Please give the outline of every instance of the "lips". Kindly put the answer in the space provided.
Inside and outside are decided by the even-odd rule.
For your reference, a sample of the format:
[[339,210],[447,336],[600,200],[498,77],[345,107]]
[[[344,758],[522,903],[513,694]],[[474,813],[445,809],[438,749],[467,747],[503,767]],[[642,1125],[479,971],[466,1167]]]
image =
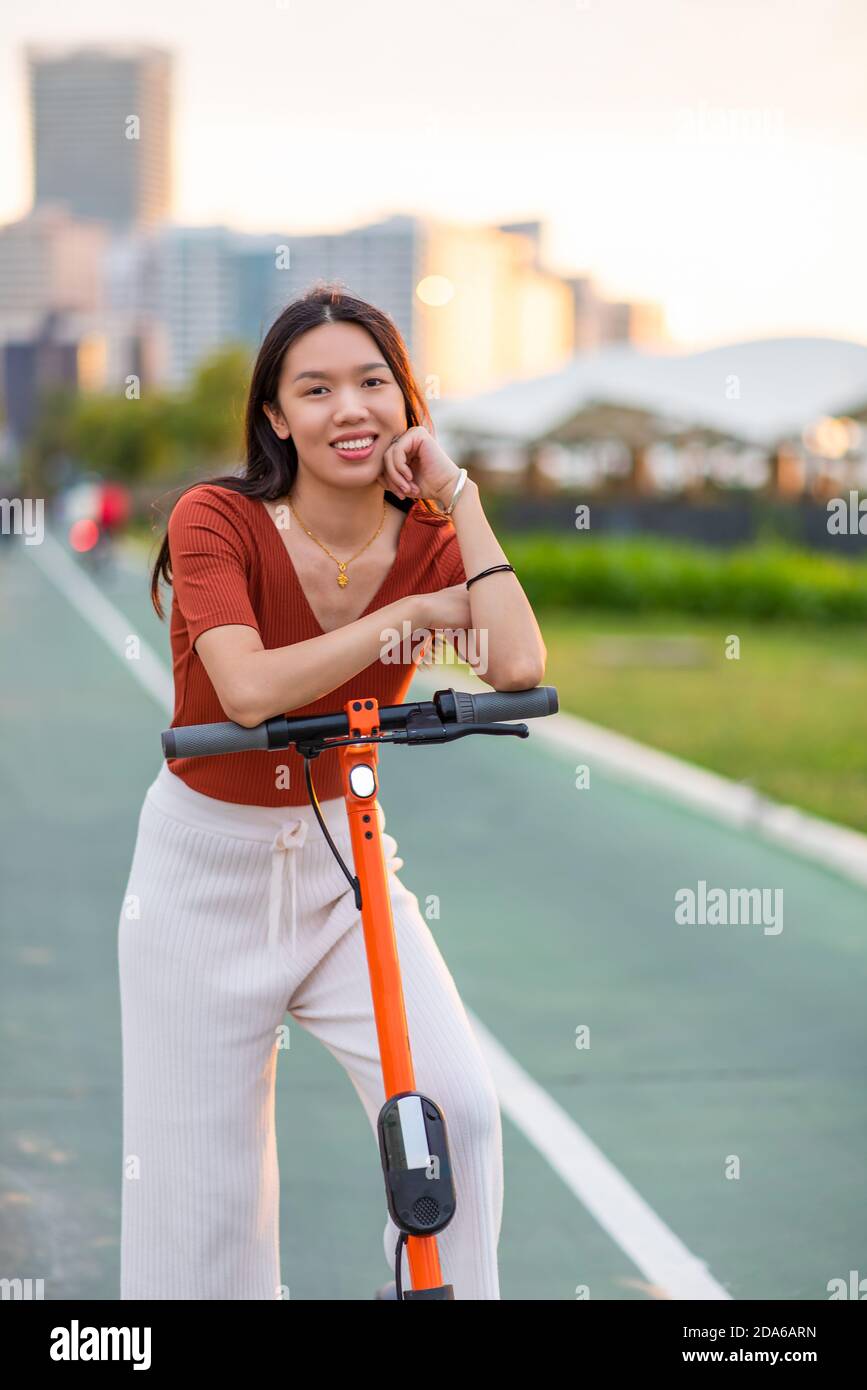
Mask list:
[[374,450],[378,436],[372,433],[358,436],[354,438],[372,438],[372,443],[365,448],[353,447],[347,447],[348,441],[333,441],[330,446],[344,458],[349,459],[355,458],[364,459],[370,457]]

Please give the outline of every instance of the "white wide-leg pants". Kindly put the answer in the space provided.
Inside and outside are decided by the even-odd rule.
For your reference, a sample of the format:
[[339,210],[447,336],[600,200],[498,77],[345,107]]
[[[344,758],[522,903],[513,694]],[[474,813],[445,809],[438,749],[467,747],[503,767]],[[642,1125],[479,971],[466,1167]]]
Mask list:
[[[311,806],[255,807],[215,800],[191,789],[164,764],[145,797],[117,931],[123,1056],[123,1134],[121,1299],[280,1299],[279,1189],[275,1127],[275,1080],[280,1031],[286,1014],[323,1042],[345,1068],[366,1110],[374,1134],[384,1092],[361,921],[352,890],[323,835]],[[433,1098],[445,1114],[457,1200],[455,1217],[437,1237],[443,1280],[453,1285],[455,1299],[499,1299],[497,1256],[503,1197],[501,1118],[494,1084],[449,971],[413,895],[396,876],[403,863],[379,809],[417,1089]],[[338,798],[319,803],[324,819],[350,872],[355,872],[345,802]],[[392,1274],[398,1231],[387,1212],[383,1249]],[[412,1286],[405,1251],[402,1266],[405,1289]],[[378,1145],[369,1158],[379,1164]]]

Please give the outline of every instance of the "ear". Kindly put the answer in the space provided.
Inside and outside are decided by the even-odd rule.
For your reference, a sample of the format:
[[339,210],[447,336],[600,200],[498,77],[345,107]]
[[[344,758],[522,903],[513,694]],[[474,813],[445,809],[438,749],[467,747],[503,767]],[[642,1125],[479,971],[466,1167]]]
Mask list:
[[264,402],[262,407],[275,432],[281,439],[285,439],[289,438],[290,432],[287,424],[279,407],[275,410],[268,402]]

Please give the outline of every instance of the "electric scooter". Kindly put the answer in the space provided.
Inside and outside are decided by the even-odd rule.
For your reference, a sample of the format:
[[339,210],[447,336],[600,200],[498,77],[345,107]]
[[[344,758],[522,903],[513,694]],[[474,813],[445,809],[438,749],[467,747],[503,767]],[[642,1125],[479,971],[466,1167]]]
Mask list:
[[[252,728],[231,722],[175,727],[161,733],[165,758],[209,756],[243,751],[284,749],[292,743],[303,757],[308,795],[320,827],[352,889],[361,915],[386,1099],[378,1115],[377,1129],[388,1210],[400,1233],[395,1252],[395,1282],[380,1289],[375,1298],[454,1300],[453,1286],[442,1282],[436,1236],[452,1219],[457,1206],[444,1115],[434,1099],[416,1090],[389,889],[377,812],[378,745],[414,746],[445,743],[474,734],[529,736],[527,724],[500,721],[548,716],[559,711],[556,687],[540,686],[525,690],[474,694],[449,688],[434,692],[433,699],[380,707],[374,697],[347,700],[342,711],[294,718],[274,717]],[[343,791],[349,822],[355,874],[350,873],[323,820],[311,775],[311,763],[324,749],[339,749]],[[402,1248],[406,1245],[411,1287],[403,1290]]]

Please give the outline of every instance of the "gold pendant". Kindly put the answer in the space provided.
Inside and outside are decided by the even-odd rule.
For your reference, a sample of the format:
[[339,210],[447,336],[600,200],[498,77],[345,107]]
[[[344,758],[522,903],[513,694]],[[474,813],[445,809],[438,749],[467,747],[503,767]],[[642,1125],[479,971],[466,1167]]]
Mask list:
[[341,587],[345,587],[349,581],[348,577],[345,572],[345,562],[339,562],[340,573],[337,578],[337,582]]

